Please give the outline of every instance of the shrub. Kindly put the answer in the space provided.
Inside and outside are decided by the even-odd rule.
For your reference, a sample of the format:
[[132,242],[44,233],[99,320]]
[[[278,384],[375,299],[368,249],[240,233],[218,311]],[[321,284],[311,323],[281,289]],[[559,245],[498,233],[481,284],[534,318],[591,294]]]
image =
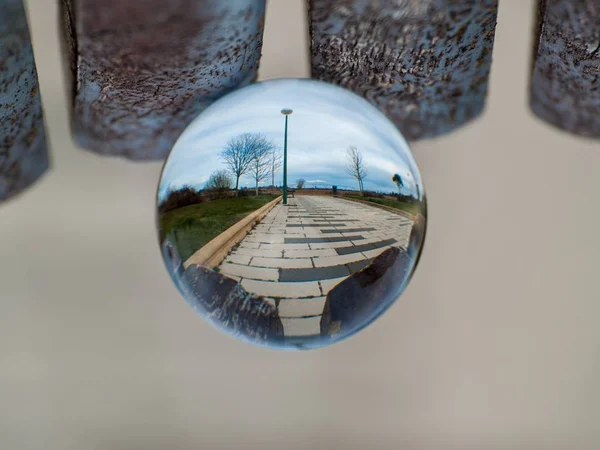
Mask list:
[[204,202],[204,199],[200,192],[188,186],[186,186],[178,190],[170,192],[167,197],[159,206],[159,213],[163,214],[169,211],[196,204]]
[[233,188],[233,181],[226,170],[219,170],[212,173],[207,182],[205,188],[209,193],[211,200],[221,199],[226,197],[228,192]]

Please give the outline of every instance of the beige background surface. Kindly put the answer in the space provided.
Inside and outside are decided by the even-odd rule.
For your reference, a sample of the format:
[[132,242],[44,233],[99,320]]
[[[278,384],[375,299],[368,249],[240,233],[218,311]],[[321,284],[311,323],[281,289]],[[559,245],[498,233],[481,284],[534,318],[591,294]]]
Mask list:
[[[280,353],[247,346],[220,334],[196,316],[179,297],[162,266],[154,229],[154,198],[160,164],[135,164],[101,157],[76,149],[69,138],[59,54],[55,0],[28,0],[55,169],[21,198],[0,208],[0,449],[148,449],[490,449],[596,449],[600,447],[600,349],[598,260],[600,144],[563,134],[534,119],[526,107],[533,1],[501,0],[490,96],[486,116],[457,133],[413,146],[423,174],[430,202],[430,222],[427,245],[417,275],[399,302],[380,320],[357,337],[331,348],[303,353]],[[299,17],[303,0],[271,0],[262,77],[306,75],[305,42]]]

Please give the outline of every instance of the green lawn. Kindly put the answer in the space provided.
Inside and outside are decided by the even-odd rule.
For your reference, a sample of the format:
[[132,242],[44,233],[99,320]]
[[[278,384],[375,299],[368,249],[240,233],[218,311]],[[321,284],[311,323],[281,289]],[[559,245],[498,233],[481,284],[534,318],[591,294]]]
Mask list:
[[261,195],[257,196],[224,199],[185,207],[165,213],[160,217],[161,239],[168,236],[176,247],[181,258],[184,262],[199,249],[211,240],[249,214],[275,199],[276,195]]
[[412,215],[415,215],[421,211],[421,206],[418,202],[413,203],[409,203],[401,201],[388,199],[377,198],[365,197],[350,195],[346,195],[343,197],[369,202],[400,210]]

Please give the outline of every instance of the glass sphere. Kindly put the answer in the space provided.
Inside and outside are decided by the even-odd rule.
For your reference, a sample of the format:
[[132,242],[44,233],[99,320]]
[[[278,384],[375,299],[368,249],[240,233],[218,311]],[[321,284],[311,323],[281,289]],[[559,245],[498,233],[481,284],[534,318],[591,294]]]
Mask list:
[[378,318],[403,292],[415,268],[424,242],[426,223],[426,203],[421,176],[404,138],[393,124],[369,102],[340,87],[308,79],[290,79],[256,83],[225,96],[197,117],[176,142],[165,164],[158,189],[158,222],[160,243],[168,271],[187,302],[211,324],[241,340],[273,348],[302,349],[322,347],[351,336]]

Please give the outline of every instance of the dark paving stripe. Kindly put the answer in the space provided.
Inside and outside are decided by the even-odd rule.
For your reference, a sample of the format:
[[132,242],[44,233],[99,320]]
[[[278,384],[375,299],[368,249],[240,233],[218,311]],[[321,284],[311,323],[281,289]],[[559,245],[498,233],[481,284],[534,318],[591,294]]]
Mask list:
[[287,218],[290,219],[306,219],[319,220],[334,219],[340,216],[329,216],[331,215],[323,216],[304,216],[300,215],[298,216],[294,216],[288,215]]
[[360,221],[357,219],[313,219],[314,222],[356,222]]
[[[341,232],[345,233],[366,232],[374,231],[377,229],[373,228],[355,228],[353,229],[324,229],[320,231],[323,233],[337,233]],[[342,224],[338,224],[340,225],[335,225],[338,226],[346,226]]]
[[[287,224],[286,227],[297,227],[295,228],[302,227],[327,227],[332,226],[334,225],[322,224]],[[344,224],[338,224],[340,225],[335,225],[338,226],[347,226]]]
[[337,278],[351,275],[348,267],[344,265],[338,265],[340,266],[335,266],[320,268],[290,269],[279,269],[279,282],[297,282],[314,281]]
[[361,270],[370,264],[373,260],[374,259],[369,259],[367,260],[363,260],[347,264],[348,267],[351,273],[352,274],[357,272]]
[[344,255],[351,254],[359,252],[371,250],[393,244],[397,242],[395,239],[389,239],[387,240],[381,241],[373,243],[359,245],[355,246],[338,248],[335,249],[338,255]]
[[286,238],[284,243],[288,244],[303,243],[309,244],[314,243],[323,243],[340,242],[361,240],[365,238],[361,236],[348,236],[346,237],[319,237],[297,238]]

